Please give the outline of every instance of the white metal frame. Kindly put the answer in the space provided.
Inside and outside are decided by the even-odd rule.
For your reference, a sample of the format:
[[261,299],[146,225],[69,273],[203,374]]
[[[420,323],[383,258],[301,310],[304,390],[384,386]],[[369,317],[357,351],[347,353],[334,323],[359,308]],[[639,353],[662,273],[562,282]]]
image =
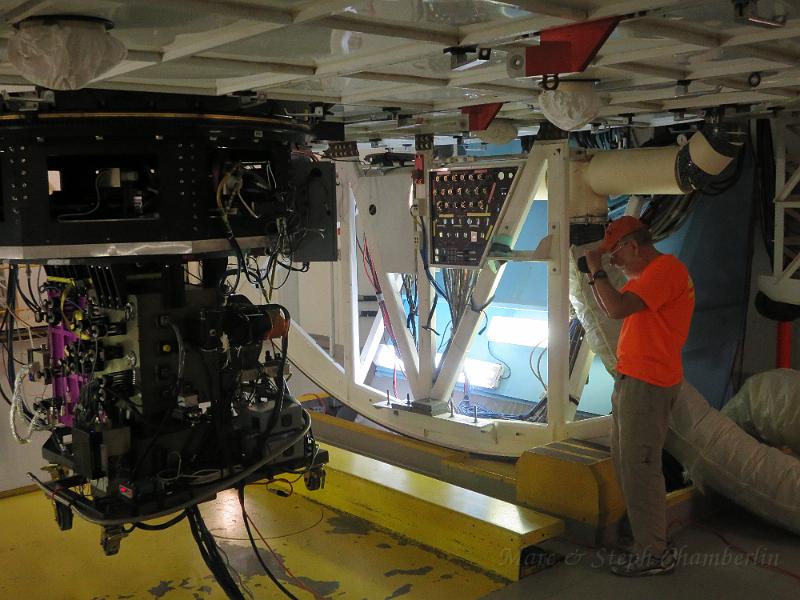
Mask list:
[[776,170],[775,177],[777,192],[774,201],[773,274],[759,277],[759,287],[768,296],[774,300],[791,304],[800,304],[800,280],[793,278],[794,274],[800,269],[800,253],[795,256],[789,264],[784,267],[784,261],[786,253],[785,224],[786,211],[800,209],[800,201],[790,195],[800,182],[800,167],[786,180],[786,152],[785,133],[787,122],[783,117],[773,121],[773,140]]
[[[289,357],[301,371],[319,386],[370,420],[399,433],[448,447],[487,455],[518,456],[528,448],[571,436],[594,437],[607,433],[610,419],[606,416],[575,422],[568,421],[568,415],[574,414],[569,405],[569,262],[568,174],[570,154],[566,141],[537,142],[524,164],[495,231],[516,242],[537,190],[548,171],[548,201],[549,255],[542,258],[548,263],[548,423],[479,419],[451,413],[433,417],[391,406],[404,403],[396,398],[386,399],[386,393],[363,383],[384,330],[382,320],[376,319],[363,350],[359,351],[357,323],[356,207],[368,205],[368,198],[358,198],[358,171],[353,164],[340,163],[339,176],[344,189],[341,225],[341,297],[337,303],[339,323],[348,324],[343,328],[344,362],[340,366],[295,322],[290,335]],[[405,327],[405,315],[399,295],[399,276],[380,271],[380,244],[374,242],[370,248],[379,273],[390,319],[393,324],[409,384],[415,399],[447,400],[451,395],[466,354],[480,324],[480,313],[468,310],[454,332],[451,344],[438,369],[434,368],[433,333],[420,330],[420,352],[416,349]],[[497,269],[482,268],[474,292],[474,303],[481,306],[492,297],[505,267],[499,264]],[[418,272],[419,288],[420,315],[425,313],[430,304],[430,288],[419,260]]]

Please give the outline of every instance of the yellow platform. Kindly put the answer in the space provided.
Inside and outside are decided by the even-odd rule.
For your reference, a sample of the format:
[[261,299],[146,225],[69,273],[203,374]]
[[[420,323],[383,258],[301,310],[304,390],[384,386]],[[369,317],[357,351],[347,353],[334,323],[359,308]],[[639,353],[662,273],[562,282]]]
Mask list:
[[521,456],[517,463],[517,499],[520,503],[598,528],[602,528],[620,519],[625,511],[623,496],[617,481],[608,449],[600,445],[584,441],[570,439],[530,449]]
[[513,581],[520,578],[523,550],[562,533],[565,524],[559,519],[379,461],[337,448],[328,448],[330,455],[325,489],[317,492],[298,490],[312,500],[367,520],[379,526],[461,559]]

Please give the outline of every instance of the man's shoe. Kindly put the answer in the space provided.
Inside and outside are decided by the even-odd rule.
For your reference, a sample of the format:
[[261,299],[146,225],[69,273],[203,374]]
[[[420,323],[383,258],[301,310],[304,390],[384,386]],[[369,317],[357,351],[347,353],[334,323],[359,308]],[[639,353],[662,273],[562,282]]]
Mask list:
[[627,577],[636,577],[658,575],[663,575],[672,573],[677,565],[678,554],[676,548],[669,548],[664,551],[660,557],[654,557],[647,554],[634,556],[631,560],[624,564],[612,565],[611,570],[615,575]]

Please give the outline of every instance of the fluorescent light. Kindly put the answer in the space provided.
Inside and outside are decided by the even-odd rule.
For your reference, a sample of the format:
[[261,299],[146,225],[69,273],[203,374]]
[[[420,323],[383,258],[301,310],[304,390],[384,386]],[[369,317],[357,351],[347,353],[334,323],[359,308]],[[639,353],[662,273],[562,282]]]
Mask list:
[[[487,389],[497,389],[503,368],[501,364],[466,357],[462,370],[459,374],[458,382],[463,384],[465,371],[471,386]],[[385,369],[402,371],[403,367],[402,361],[396,354],[393,346],[386,344],[380,344],[374,360],[375,365]],[[435,360],[437,367],[441,359],[442,354],[437,352]]]
[[517,317],[493,316],[490,322],[487,333],[489,340],[493,342],[519,345],[524,346],[546,348],[548,343],[548,324],[546,320]]

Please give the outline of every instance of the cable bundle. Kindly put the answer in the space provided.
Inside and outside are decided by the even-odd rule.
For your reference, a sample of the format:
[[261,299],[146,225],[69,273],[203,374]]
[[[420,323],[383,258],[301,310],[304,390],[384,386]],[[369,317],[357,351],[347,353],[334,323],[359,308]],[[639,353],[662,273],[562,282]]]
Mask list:
[[456,330],[460,320],[468,306],[470,305],[473,292],[479,271],[474,269],[461,269],[449,268],[443,270],[443,281],[451,317],[452,327],[452,331]]

